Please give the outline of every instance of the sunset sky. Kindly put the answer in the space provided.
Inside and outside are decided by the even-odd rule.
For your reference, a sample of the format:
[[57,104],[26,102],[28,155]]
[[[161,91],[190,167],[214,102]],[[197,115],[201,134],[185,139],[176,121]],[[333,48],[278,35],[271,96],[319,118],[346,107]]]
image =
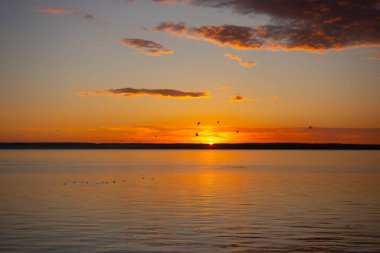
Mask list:
[[313,142],[380,143],[380,1],[374,0],[299,1],[279,0],[104,0],[1,0],[0,5],[0,142],[192,142],[196,143],[279,142]]

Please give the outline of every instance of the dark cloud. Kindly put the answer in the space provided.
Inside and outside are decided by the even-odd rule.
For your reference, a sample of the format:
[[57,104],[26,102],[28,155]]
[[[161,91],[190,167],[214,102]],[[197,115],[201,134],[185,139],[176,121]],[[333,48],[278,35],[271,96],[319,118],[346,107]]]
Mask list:
[[165,48],[161,45],[155,42],[141,39],[130,39],[126,38],[121,40],[122,44],[126,46],[134,48],[141,51],[146,54],[157,56],[164,54],[172,54],[173,52],[174,51]]
[[227,25],[219,26],[205,26],[192,28],[186,27],[184,23],[175,24],[171,23],[163,23],[157,26],[155,30],[169,32],[176,35],[186,35],[195,39],[207,40],[220,45],[230,46],[239,49],[268,49],[322,51],[332,49],[345,49],[349,48],[380,45],[380,0],[374,0],[298,0],[198,0],[192,0],[191,4],[219,8],[230,8],[239,14],[252,15],[262,14],[271,17],[271,22],[267,25],[251,27]]
[[171,22],[162,22],[153,29],[157,31],[162,31],[175,34],[177,35],[179,34],[183,34],[188,33],[188,29],[186,26],[185,22],[180,22],[176,24]]
[[140,96],[145,95],[165,97],[172,98],[207,98],[209,93],[205,92],[188,92],[170,89],[147,89],[141,88],[143,89],[129,88],[121,88],[119,89],[110,89],[102,91],[88,92],[81,92],[80,95],[85,96],[108,95],[117,95],[126,97],[135,96]]
[[236,102],[251,101],[256,101],[256,99],[254,98],[249,98],[242,96],[238,94],[234,96],[230,99],[230,102]]
[[237,96],[232,97],[230,101],[233,102],[238,102],[243,101],[246,99],[244,97],[240,95],[235,95]]
[[[236,95],[230,98],[230,102],[238,102],[251,101],[256,102],[257,100],[256,98],[243,96],[239,94]],[[280,98],[277,96],[268,96],[270,97],[266,97],[269,99],[275,101],[273,100],[277,100]]]
[[182,22],[178,23],[164,22],[154,27],[155,31],[167,32],[168,33],[177,36],[185,37],[191,39],[202,40],[207,41],[223,46],[229,46],[238,49],[258,49],[263,46],[264,41],[262,39],[254,37],[255,29],[247,27],[237,26],[232,25],[218,26],[188,27]]

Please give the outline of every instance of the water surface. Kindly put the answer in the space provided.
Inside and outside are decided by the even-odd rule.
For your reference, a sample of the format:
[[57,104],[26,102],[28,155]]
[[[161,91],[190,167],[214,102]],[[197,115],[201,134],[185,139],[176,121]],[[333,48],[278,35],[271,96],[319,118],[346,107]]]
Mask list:
[[380,151],[307,151],[205,150],[1,150],[0,155],[0,252],[285,252],[380,252]]

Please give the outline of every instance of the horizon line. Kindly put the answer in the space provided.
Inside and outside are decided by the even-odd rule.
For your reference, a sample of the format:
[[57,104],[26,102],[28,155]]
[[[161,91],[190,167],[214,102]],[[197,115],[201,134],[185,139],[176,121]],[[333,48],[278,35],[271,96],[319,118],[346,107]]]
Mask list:
[[374,150],[380,150],[380,144],[369,144],[347,143],[309,143],[287,142],[247,143],[115,143],[103,143],[81,142],[0,142],[0,149],[248,149],[272,149],[287,150],[285,149],[293,150],[297,149],[302,150]]

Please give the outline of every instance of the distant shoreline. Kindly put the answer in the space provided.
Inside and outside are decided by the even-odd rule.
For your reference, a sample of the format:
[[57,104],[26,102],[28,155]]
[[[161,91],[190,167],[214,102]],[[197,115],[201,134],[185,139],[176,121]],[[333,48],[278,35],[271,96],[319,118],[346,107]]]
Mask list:
[[380,144],[353,144],[331,143],[217,143],[212,145],[206,144],[182,143],[125,143],[54,143],[44,142],[42,143],[0,143],[0,149],[204,149],[227,150],[380,150]]

